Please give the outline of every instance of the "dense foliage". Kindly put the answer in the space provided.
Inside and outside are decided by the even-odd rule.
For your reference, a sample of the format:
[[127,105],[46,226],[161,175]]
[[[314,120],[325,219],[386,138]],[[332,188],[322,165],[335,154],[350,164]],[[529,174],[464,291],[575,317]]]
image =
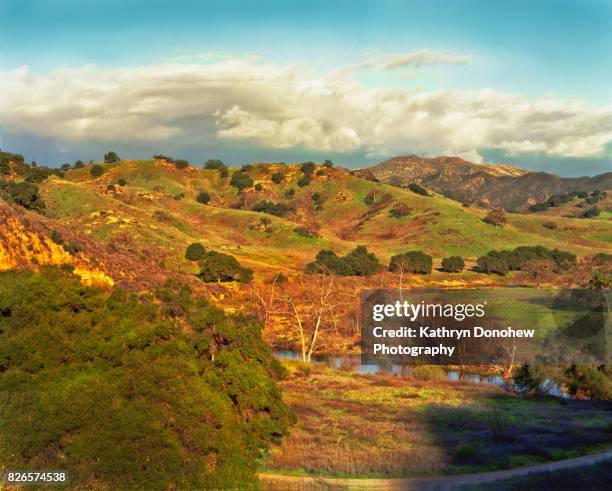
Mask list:
[[366,246],[358,246],[352,251],[342,258],[330,250],[321,250],[317,255],[315,261],[308,263],[306,268],[306,272],[312,274],[337,274],[343,276],[368,276],[374,274],[380,270],[381,266],[379,260],[373,253],[368,253]]
[[95,178],[102,176],[104,174],[105,170],[103,166],[98,164],[94,164],[91,168],[90,171],[90,175]]
[[291,211],[289,207],[281,203],[275,203],[265,200],[263,200],[254,205],[253,211],[265,213],[280,217],[284,217]]
[[275,184],[279,184],[283,181],[284,177],[284,173],[280,172],[281,171],[276,171],[271,175],[271,179]]
[[447,272],[454,273],[462,272],[465,267],[465,263],[462,257],[458,256],[451,256],[442,260],[442,269]]
[[40,195],[39,192],[38,186],[28,181],[17,182],[13,181],[7,181],[0,179],[0,198],[13,202],[25,208],[33,211],[40,212],[45,208],[45,204]]
[[235,187],[240,191],[249,187],[253,186],[253,181],[246,173],[240,172],[234,172],[231,177],[230,184]]
[[203,204],[207,204],[211,201],[211,197],[209,193],[205,191],[202,191],[197,195],[196,200],[199,203]]
[[416,183],[411,183],[408,185],[408,189],[413,192],[420,195],[425,196],[431,196],[429,192],[423,187]]
[[411,251],[396,255],[391,258],[389,266],[389,271],[394,272],[399,272],[419,274],[430,274],[432,270],[432,257],[421,251]]
[[205,253],[199,263],[201,271],[198,276],[203,282],[232,281],[237,281],[243,283],[250,283],[254,271],[241,265],[233,256],[214,251],[210,251]]
[[82,286],[77,277],[57,268],[45,268],[40,272],[0,272],[0,410],[0,462],[13,469],[66,469],[79,489],[245,489],[257,487],[256,460],[268,443],[282,436],[293,419],[274,381],[283,371],[261,338],[261,324],[242,316],[228,316],[199,297],[193,297],[188,287],[168,284],[153,295],[133,295],[120,290],[106,291]]
[[185,254],[185,259],[192,261],[197,261],[201,260],[204,256],[206,252],[205,248],[202,244],[198,243],[191,243],[187,248]]
[[487,273],[492,273],[504,275],[510,271],[516,271],[523,270],[529,261],[544,260],[551,261],[557,272],[567,269],[576,263],[576,256],[569,252],[556,249],[552,250],[542,246],[522,246],[513,250],[499,251],[490,251],[485,255],[478,258],[477,263],[480,270]]
[[219,170],[226,169],[225,165],[221,160],[217,159],[209,159],[204,163],[204,167],[207,169],[214,170]]
[[108,163],[112,163],[117,162],[121,160],[118,154],[114,151],[108,151],[104,156],[104,162]]
[[412,210],[406,204],[402,202],[397,202],[389,211],[389,216],[400,219],[409,216]]
[[184,169],[190,166],[189,162],[186,160],[182,159],[178,159],[173,162],[176,168],[180,170]]

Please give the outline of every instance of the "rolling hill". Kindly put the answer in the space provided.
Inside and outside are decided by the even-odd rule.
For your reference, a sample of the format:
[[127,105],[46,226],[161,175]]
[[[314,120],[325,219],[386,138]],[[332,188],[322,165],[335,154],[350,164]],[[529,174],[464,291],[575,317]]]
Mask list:
[[504,165],[480,164],[472,163],[456,157],[446,157],[426,158],[413,155],[404,157],[395,157],[368,168],[355,171],[355,175],[365,177],[372,176],[380,181],[394,186],[405,187],[415,182],[457,201],[471,203],[484,207],[502,208],[508,210],[523,210],[532,204],[544,201],[552,195],[575,191],[612,190],[612,171],[593,177],[565,178],[543,172],[535,172]]

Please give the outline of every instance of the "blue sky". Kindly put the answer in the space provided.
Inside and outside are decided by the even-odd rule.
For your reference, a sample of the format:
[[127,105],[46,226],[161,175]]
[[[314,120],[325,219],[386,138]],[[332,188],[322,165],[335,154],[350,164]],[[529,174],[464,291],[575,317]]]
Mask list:
[[[255,160],[300,160],[330,156],[342,165],[361,166],[398,153],[435,154],[446,151],[571,175],[600,173],[610,169],[612,116],[612,2],[600,0],[558,1],[284,1],[29,1],[0,0],[0,66],[10,99],[0,100],[0,145],[44,163],[59,164],[79,158],[97,158],[104,149],[111,147],[136,158],[163,151],[178,153],[197,162],[215,155],[234,163]],[[174,65],[183,78],[176,93],[151,96],[158,66]],[[149,107],[170,96],[181,104],[192,99],[201,111],[160,112]],[[133,109],[94,114],[91,106],[98,99]],[[198,79],[193,88],[185,87],[184,67],[196,67],[190,76]],[[454,122],[471,130],[464,135],[455,127],[452,138],[441,134]],[[373,108],[366,125],[355,100]],[[130,97],[107,92],[147,86]],[[149,122],[141,112],[135,122],[133,107],[141,107],[145,97]],[[211,88],[211,71],[229,86]],[[108,127],[113,116],[122,130],[117,136]],[[236,84],[232,69],[251,74]],[[53,106],[54,94],[59,92],[61,107]],[[311,88],[307,99],[301,98],[303,86]],[[279,107],[274,91],[283,97],[284,107]],[[242,90],[256,78],[259,87]],[[97,87],[96,80],[105,79],[107,87]],[[322,95],[314,96],[314,88],[323,86]],[[334,108],[330,90],[341,104]],[[113,77],[124,81],[111,89]],[[95,74],[83,72],[93,64]],[[163,82],[174,76],[166,70]],[[271,81],[265,72],[278,73]],[[385,69],[395,60],[400,66]],[[232,60],[243,60],[231,69]],[[80,102],[69,108],[70,99]],[[257,89],[265,93],[260,102]],[[62,129],[49,129],[56,122]]]

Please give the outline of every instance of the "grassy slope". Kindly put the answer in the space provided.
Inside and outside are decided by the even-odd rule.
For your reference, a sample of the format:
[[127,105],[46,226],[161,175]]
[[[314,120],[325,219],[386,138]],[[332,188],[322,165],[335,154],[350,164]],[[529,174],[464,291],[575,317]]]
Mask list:
[[[475,257],[490,250],[538,244],[570,250],[580,255],[611,249],[612,222],[605,219],[580,220],[558,217],[556,231],[542,227],[552,217],[531,215],[509,215],[507,227],[495,227],[482,222],[484,211],[465,208],[453,201],[437,195],[429,198],[417,195],[409,191],[353,177],[340,170],[327,170],[325,176],[315,176],[311,185],[301,188],[295,185],[301,174],[297,166],[265,165],[257,166],[248,174],[264,188],[259,192],[252,188],[246,191],[242,199],[229,183],[229,179],[220,179],[218,171],[191,168],[179,171],[172,166],[149,161],[127,161],[115,164],[106,164],[106,173],[96,180],[90,176],[88,167],[68,172],[64,180],[53,178],[42,184],[42,192],[50,215],[80,227],[97,238],[112,241],[128,230],[136,247],[155,247],[167,250],[166,265],[187,268],[182,259],[183,247],[198,240],[208,247],[230,253],[256,269],[301,268],[322,248],[330,248],[343,254],[359,244],[365,244],[385,260],[397,252],[421,248],[437,258],[453,254]],[[261,199],[285,203],[297,210],[286,219],[231,207],[241,199],[246,200],[248,210]],[[411,216],[398,220],[387,215],[391,206],[400,201],[412,208]],[[387,196],[387,203],[379,208],[366,205],[363,198],[372,190]],[[303,238],[292,230],[301,223],[319,229],[320,239]],[[198,204],[194,199],[200,190],[208,190],[214,197],[209,205]],[[311,196],[315,191],[326,197],[322,211],[314,212]],[[106,191],[107,184],[116,184],[121,177],[129,183],[112,194]],[[281,184],[271,183],[270,176],[276,170],[287,172],[285,179]],[[290,188],[297,190],[293,198],[287,200],[283,194]],[[263,216],[273,221],[268,229],[259,222]],[[183,193],[184,199],[174,199]]]

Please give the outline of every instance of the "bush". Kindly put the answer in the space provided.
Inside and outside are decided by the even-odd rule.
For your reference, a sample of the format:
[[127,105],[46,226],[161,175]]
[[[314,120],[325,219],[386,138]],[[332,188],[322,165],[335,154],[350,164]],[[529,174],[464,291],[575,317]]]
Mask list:
[[121,160],[119,156],[116,152],[112,151],[108,151],[104,156],[104,162],[108,163],[112,163],[117,162]]
[[196,200],[199,203],[203,204],[207,204],[211,201],[211,197],[209,193],[205,191],[202,191],[197,195]]
[[549,376],[543,367],[536,367],[526,364],[524,364],[514,371],[512,379],[513,387],[517,392],[525,394],[540,394],[544,392],[545,385]]
[[281,438],[295,418],[283,401],[275,381],[284,371],[261,338],[261,324],[243,315],[227,315],[185,286],[171,283],[159,287],[153,294],[139,295],[123,291],[84,287],[68,269],[46,268],[39,272],[0,272],[0,312],[0,329],[3,338],[0,359],[0,420],[2,424],[0,460],[10,468],[25,469],[44,467],[67,470],[74,488],[87,488],[93,481],[99,489],[257,489],[256,463],[269,444]]
[[283,173],[279,171],[275,171],[271,176],[271,180],[276,184],[280,184],[284,179],[284,173]]
[[400,219],[410,215],[412,210],[404,203],[400,202],[394,205],[389,211],[389,216]]
[[303,237],[308,238],[317,238],[320,236],[318,235],[317,231],[305,226],[300,226],[302,227],[297,227],[293,229],[293,232]]
[[416,183],[411,183],[408,185],[408,189],[413,192],[420,195],[428,197],[431,196],[429,192],[423,187]]
[[557,224],[553,222],[545,222],[543,225],[543,227],[548,229],[550,230],[554,230],[558,228]]
[[591,218],[599,216],[601,212],[598,207],[591,207],[583,212],[581,215],[582,218]]
[[584,199],[588,197],[588,193],[583,191],[577,194],[577,197],[581,199]]
[[405,253],[396,255],[391,258],[389,266],[389,271],[394,272],[402,272],[418,274],[430,274],[432,270],[432,257],[421,251],[410,251]]
[[263,189],[263,185],[261,183],[257,183],[256,185],[255,183],[254,189],[257,191],[262,191]]
[[507,274],[509,270],[508,262],[502,257],[498,257],[491,255],[486,255],[478,258],[477,262],[477,266],[479,270],[488,274],[495,274],[503,276]]
[[300,169],[304,175],[304,176],[308,177],[312,176],[315,170],[316,166],[314,162],[304,162],[300,167]]
[[311,182],[311,178],[306,176],[302,176],[297,182],[297,185],[300,187],[304,187],[309,185]]
[[127,185],[127,183],[126,179],[122,178],[121,177],[118,181],[118,185],[123,187]]
[[284,195],[286,199],[287,198],[292,198],[295,194],[295,189],[293,188],[291,188],[287,190]]
[[61,245],[65,242],[62,236],[58,231],[54,230],[50,233],[49,238],[56,244]]
[[589,399],[604,400],[608,400],[612,399],[612,379],[608,373],[604,370],[604,367],[582,366],[573,366],[565,370],[563,377],[563,381],[571,395]]
[[324,167],[328,168],[332,168],[334,164],[333,163],[331,160],[325,160],[323,164]]
[[214,170],[219,170],[226,169],[225,165],[221,160],[217,159],[209,159],[204,163],[204,167],[207,169]]
[[369,206],[376,204],[377,200],[380,201],[382,198],[382,193],[372,190],[364,197],[364,203]]
[[90,171],[90,175],[95,178],[102,176],[104,174],[105,170],[103,166],[98,164],[96,164],[91,167]]
[[229,176],[229,172],[227,168],[222,168],[224,169],[221,169],[219,174],[222,179],[224,179],[228,177]]
[[79,169],[84,167],[85,165],[82,160],[79,160],[75,161],[73,166],[75,169]]
[[528,208],[529,211],[534,212],[538,212],[546,210],[550,207],[548,203],[535,203],[537,204],[530,205]]
[[503,226],[507,223],[507,219],[505,213],[501,210],[491,210],[483,219],[484,222],[492,225],[499,226]]
[[253,181],[248,175],[241,172],[234,172],[230,181],[230,184],[235,187],[240,191],[253,186]]
[[0,195],[7,198],[17,204],[25,208],[33,211],[40,212],[45,208],[45,204],[40,195],[38,186],[32,183],[26,181],[20,182],[0,180]]
[[316,176],[324,176],[326,174],[324,169],[320,169],[316,171]]
[[107,187],[107,191],[115,191],[115,185],[113,184],[108,184]]
[[262,200],[253,207],[253,211],[257,212],[261,212],[269,214],[280,217],[286,216],[290,210],[289,206],[279,203],[274,203],[266,200]]
[[232,281],[237,281],[243,283],[250,283],[253,273],[251,269],[242,266],[233,256],[214,251],[210,251],[205,253],[204,257],[200,260],[199,265],[201,270],[198,276],[203,282]]
[[369,276],[379,271],[381,267],[378,258],[372,253],[368,253],[366,246],[358,246],[344,257],[337,256],[333,251],[327,250],[321,250],[317,255],[315,261],[307,264],[306,272],[312,274],[337,274],[343,276]]
[[253,169],[255,167],[251,164],[246,164],[242,166],[240,170],[242,172],[247,172]]
[[442,260],[442,269],[447,272],[454,273],[462,272],[465,266],[465,263],[462,257],[458,256],[451,256]]
[[174,164],[177,169],[180,170],[184,169],[190,166],[189,162],[186,160],[182,159],[178,159],[174,161]]
[[202,244],[198,243],[191,243],[187,248],[185,254],[185,258],[190,261],[197,261],[201,260],[204,256],[206,252],[205,248]]
[[163,160],[169,162],[174,162],[174,160],[172,157],[161,154],[157,154],[153,156],[154,161],[155,160]]

